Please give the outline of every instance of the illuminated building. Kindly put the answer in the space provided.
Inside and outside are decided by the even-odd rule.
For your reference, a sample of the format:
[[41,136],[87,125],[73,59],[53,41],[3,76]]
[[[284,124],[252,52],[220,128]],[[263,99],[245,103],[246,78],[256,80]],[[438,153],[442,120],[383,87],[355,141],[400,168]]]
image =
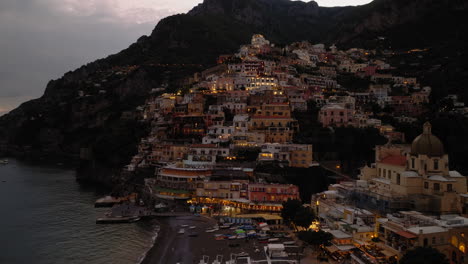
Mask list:
[[390,210],[401,209],[411,209],[439,214],[462,213],[465,207],[463,203],[464,198],[467,194],[467,179],[456,171],[449,171],[448,155],[445,153],[443,144],[436,136],[432,135],[430,123],[426,122],[423,129],[423,133],[414,140],[410,146],[393,145],[377,146],[376,151],[376,163],[370,167],[366,166],[361,171],[360,179],[364,185],[362,195],[373,197],[378,200],[382,209]]
[[306,168],[310,167],[314,165],[312,153],[312,145],[300,144],[288,144],[270,143],[266,143],[261,146],[261,151],[258,157],[258,161],[274,161],[283,162],[287,163],[289,167],[302,167]]

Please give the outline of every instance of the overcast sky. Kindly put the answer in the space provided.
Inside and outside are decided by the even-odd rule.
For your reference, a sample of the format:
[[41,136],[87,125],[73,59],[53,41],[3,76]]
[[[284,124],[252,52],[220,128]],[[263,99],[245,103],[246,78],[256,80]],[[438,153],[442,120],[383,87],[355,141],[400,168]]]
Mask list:
[[[68,71],[99,58],[115,53],[127,47],[142,35],[148,35],[160,19],[176,13],[184,13],[203,0],[0,0],[0,115],[26,101],[41,96],[49,80],[58,78]],[[365,4],[371,0],[316,0],[322,6],[337,6]]]

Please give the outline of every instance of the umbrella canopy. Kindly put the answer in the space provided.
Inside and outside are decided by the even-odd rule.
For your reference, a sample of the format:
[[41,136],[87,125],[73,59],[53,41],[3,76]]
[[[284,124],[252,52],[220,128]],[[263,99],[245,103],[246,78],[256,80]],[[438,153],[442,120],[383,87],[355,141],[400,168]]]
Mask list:
[[234,232],[237,234],[245,233],[245,231],[241,229],[238,229]]

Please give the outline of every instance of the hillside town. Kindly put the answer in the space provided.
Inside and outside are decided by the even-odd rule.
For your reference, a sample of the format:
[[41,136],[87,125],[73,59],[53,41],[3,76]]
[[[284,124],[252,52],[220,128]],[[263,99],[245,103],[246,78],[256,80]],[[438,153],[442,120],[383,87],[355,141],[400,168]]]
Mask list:
[[[138,145],[138,153],[124,169],[124,174],[136,173],[140,169],[149,170],[153,175],[145,179],[145,189],[156,207],[160,209],[171,204],[190,206],[191,212],[234,219],[262,220],[275,219],[282,223],[282,211],[287,201],[301,199],[300,186],[277,179],[259,169],[266,166],[301,170],[304,177],[315,177],[310,168],[326,167],[316,159],[313,145],[300,139],[299,133],[309,128],[300,125],[303,118],[317,120],[321,128],[333,131],[338,128],[375,129],[387,142],[375,147],[375,163],[362,164],[357,179],[349,177],[340,178],[326,190],[313,195],[310,202],[304,205],[314,211],[316,218],[309,229],[316,231],[324,231],[332,235],[332,240],[320,246],[321,253],[311,263],[327,255],[332,263],[397,263],[406,252],[417,247],[432,247],[444,254],[451,263],[467,263],[466,252],[468,225],[467,211],[468,195],[466,177],[449,167],[449,158],[441,141],[432,132],[430,120],[424,124],[422,134],[411,142],[406,141],[405,134],[387,122],[385,116],[390,115],[401,124],[414,124],[428,109],[431,87],[421,85],[416,76],[408,76],[394,65],[389,65],[387,58],[392,56],[391,49],[380,54],[373,50],[357,49],[340,50],[335,45],[329,46],[300,42],[279,48],[261,35],[253,35],[250,44],[241,46],[237,54],[220,55],[216,66],[195,74],[179,89],[169,93],[165,87],[155,88],[144,106],[139,107],[140,119],[151,124],[151,134]],[[453,96],[449,96],[458,113],[467,114],[468,109]],[[330,168],[338,173],[340,165]],[[418,49],[407,53],[419,53]]]

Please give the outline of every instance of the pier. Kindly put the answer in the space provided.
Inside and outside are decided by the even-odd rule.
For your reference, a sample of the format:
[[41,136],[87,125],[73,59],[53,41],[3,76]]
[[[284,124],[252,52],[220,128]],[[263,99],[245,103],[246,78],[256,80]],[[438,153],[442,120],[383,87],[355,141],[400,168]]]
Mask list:
[[193,214],[186,212],[156,212],[143,206],[139,206],[128,203],[124,204],[119,204],[114,205],[110,211],[101,216],[97,218],[96,223],[99,224],[124,223],[132,223],[146,218],[167,217],[174,217],[189,216]]

